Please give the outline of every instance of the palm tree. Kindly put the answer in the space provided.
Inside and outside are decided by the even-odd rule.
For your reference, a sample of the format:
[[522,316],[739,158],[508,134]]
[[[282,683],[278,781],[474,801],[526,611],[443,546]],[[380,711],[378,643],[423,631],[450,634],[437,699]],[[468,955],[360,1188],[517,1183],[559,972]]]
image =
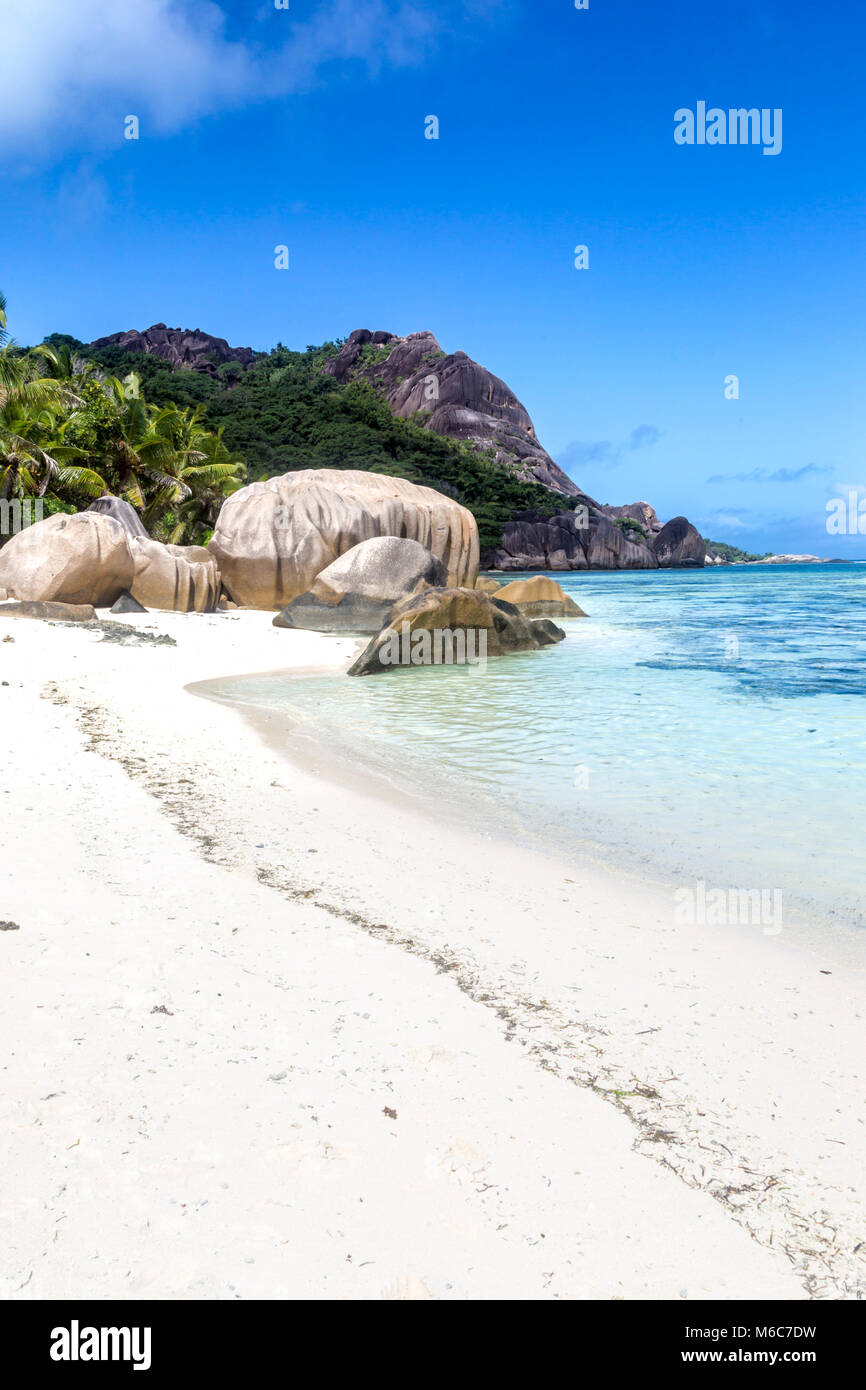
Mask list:
[[76,357],[67,343],[46,343],[22,353],[8,337],[5,299],[0,293],[0,499],[48,496],[55,504],[80,505],[82,499],[108,494],[120,495],[142,514],[145,525],[173,543],[201,538],[214,524],[223,499],[243,484],[245,465],[223,443],[221,429],[212,434],[203,421],[201,408],[149,407],[141,396],[139,377],[133,372],[123,379],[104,375],[93,362]]
[[167,533],[164,539],[173,544],[189,543],[214,528],[219,509],[226,496],[243,485],[246,469],[241,459],[229,451],[222,438],[222,426],[215,432],[208,430],[203,421],[201,407],[181,409],[171,404],[159,411],[153,423],[162,436],[171,441],[173,453],[163,464],[163,482],[145,512],[145,522]]
[[34,376],[32,359],[16,350],[8,334],[5,296],[0,292],[0,499],[44,496],[50,480],[59,470],[59,464],[47,447],[54,432],[54,410],[63,403],[65,391],[61,383],[47,378]]

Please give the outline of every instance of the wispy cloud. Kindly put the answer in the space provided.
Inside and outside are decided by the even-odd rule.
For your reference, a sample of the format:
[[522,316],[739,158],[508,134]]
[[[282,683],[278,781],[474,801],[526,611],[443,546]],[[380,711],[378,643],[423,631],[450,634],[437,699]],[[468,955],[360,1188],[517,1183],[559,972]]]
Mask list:
[[617,444],[607,441],[586,442],[582,441],[573,441],[560,451],[556,461],[567,472],[589,464],[600,464],[606,467],[617,467],[623,460],[624,451],[633,451],[649,447],[657,443],[662,437],[662,431],[653,425],[644,424],[634,428],[624,442]]
[[568,471],[575,468],[579,468],[588,463],[602,463],[610,466],[616,462],[615,451],[610,441],[589,442],[573,441],[560,451],[556,460],[562,468]]
[[[408,65],[422,61],[441,34],[449,32],[457,6],[449,0],[325,0],[303,18],[295,11],[270,10],[268,20],[252,27],[256,42],[228,39],[224,9],[210,0],[46,0],[2,0],[2,82],[0,86],[0,137],[8,153],[31,156],[62,151],[83,135],[104,141],[109,120],[119,128],[125,114],[146,117],[154,134],[172,133],[194,119],[253,101],[268,100],[310,88],[326,63],[360,61],[372,72],[385,65]],[[495,6],[478,0],[471,12],[482,18],[493,13]]]
[[630,450],[636,450],[651,446],[658,442],[662,436],[662,431],[655,426],[643,424],[637,427],[630,434],[627,445]]
[[784,467],[771,471],[764,467],[756,467],[748,472],[732,474],[714,474],[706,479],[708,484],[725,483],[775,482],[782,483],[796,482],[810,476],[826,474],[833,470],[829,465],[819,465],[815,463],[810,463],[794,469]]

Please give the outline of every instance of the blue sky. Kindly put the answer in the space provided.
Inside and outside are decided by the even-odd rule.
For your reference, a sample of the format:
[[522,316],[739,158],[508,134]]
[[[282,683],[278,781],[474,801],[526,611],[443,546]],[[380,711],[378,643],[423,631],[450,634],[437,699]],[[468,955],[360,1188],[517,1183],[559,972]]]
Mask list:
[[[752,548],[866,557],[866,537],[826,535],[827,499],[865,484],[864,198],[863,11],[853,3],[645,3],[592,0],[584,12],[570,0],[291,0],[287,11],[268,0],[75,0],[1,0],[4,58],[0,111],[0,275],[16,340],[27,343],[61,330],[85,340],[157,321],[211,331],[238,345],[302,347],[364,327],[401,333],[430,328],[447,351],[462,348],[505,379],[531,411],[542,444],[599,501],[651,500],[663,517],[685,512],[706,534]],[[755,146],[678,146],[673,139],[675,110],[711,106],[783,109],[783,146],[776,157]],[[123,140],[124,117],[140,118],[140,140]],[[290,270],[273,268],[278,243],[290,247]],[[439,141],[424,139],[424,119],[439,116]],[[577,244],[589,246],[589,269],[573,268]],[[739,377],[740,399],[725,399],[725,377]]]

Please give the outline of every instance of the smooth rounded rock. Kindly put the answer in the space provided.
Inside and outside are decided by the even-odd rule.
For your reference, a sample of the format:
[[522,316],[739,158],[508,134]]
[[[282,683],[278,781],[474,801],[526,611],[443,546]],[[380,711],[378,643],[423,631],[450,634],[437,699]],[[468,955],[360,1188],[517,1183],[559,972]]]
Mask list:
[[110,607],[123,591],[129,589],[133,580],[134,564],[128,536],[122,525],[112,517],[84,511],[76,515],[57,514],[35,523],[13,536],[0,551],[0,590],[5,590],[9,598]]
[[209,549],[217,559],[227,593],[241,606],[265,609],[281,608],[311,589],[316,577],[339,557],[362,542],[382,535],[415,540],[444,564],[449,585],[474,584],[478,568],[479,548],[476,522],[470,511],[434,490],[401,479],[357,470],[303,469],[249,485],[232,494],[223,504]]
[[221,588],[221,575],[215,558],[206,547],[165,545],[152,539],[135,537],[129,540],[136,570],[129,590],[132,597],[146,608],[185,612],[212,612],[216,608]]

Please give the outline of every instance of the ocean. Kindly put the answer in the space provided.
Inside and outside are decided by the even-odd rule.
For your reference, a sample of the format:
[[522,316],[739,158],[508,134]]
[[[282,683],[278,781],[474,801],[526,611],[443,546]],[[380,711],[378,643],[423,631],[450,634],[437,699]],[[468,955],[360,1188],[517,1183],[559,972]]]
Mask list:
[[451,667],[411,668],[365,678],[254,676],[208,683],[209,694],[288,715],[287,742],[313,734],[364,773],[436,802],[444,814],[469,812],[474,825],[562,851],[594,854],[620,868],[680,885],[781,892],[786,919],[851,929],[866,925],[866,564],[713,567],[702,570],[569,573],[554,576],[589,616],[561,621],[567,639],[552,649],[489,660],[485,671]]

